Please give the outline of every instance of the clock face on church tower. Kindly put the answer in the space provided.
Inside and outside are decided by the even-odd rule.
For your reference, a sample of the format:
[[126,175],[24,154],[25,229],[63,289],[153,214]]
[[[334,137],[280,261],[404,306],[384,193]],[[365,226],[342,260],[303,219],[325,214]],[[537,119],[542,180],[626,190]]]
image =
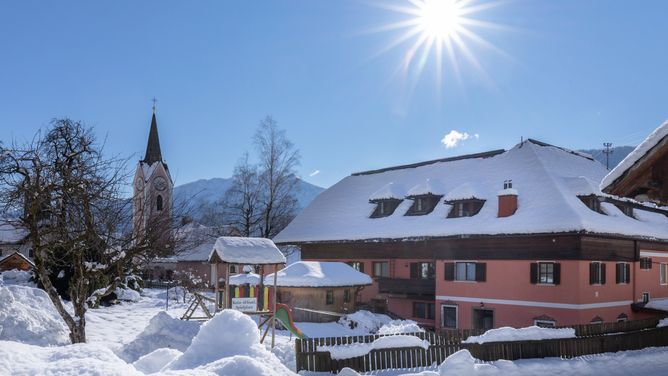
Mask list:
[[161,191],[165,190],[167,186],[167,182],[164,178],[159,176],[154,179],[154,184],[155,188],[159,191]]

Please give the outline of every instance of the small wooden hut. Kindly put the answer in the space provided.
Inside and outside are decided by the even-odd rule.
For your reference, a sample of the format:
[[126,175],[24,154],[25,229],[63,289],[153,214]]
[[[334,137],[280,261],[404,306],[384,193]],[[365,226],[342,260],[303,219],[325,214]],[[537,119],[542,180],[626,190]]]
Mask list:
[[21,253],[17,251],[1,258],[0,259],[0,272],[16,269],[18,270],[27,271],[33,269],[35,266],[31,260]]
[[278,302],[290,306],[293,310],[294,321],[322,322],[335,321],[343,314],[354,311],[359,292],[364,286],[372,285],[372,281],[369,276],[354,269],[346,263],[338,262],[300,261],[290,265],[274,274],[265,277],[265,283],[272,280],[277,273]]

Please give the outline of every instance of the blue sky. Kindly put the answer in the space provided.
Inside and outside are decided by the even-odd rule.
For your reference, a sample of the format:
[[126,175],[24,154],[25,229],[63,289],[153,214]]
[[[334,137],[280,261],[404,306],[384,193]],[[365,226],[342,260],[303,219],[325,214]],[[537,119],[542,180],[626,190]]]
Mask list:
[[[0,140],[26,140],[53,118],[67,116],[95,126],[110,154],[142,158],[148,133],[152,97],[158,97],[158,121],[163,152],[177,184],[213,177],[229,177],[242,152],[252,148],[251,137],[259,120],[270,113],[302,152],[299,174],[312,183],[326,187],[355,171],[514,146],[524,136],[572,148],[594,148],[609,140],[616,145],[636,145],[668,116],[668,30],[665,26],[668,1],[561,0],[509,0],[474,15],[477,19],[504,25],[501,29],[471,28],[503,53],[469,41],[468,46],[485,71],[484,75],[459,53],[459,75],[446,63],[442,83],[438,84],[433,56],[427,58],[421,76],[412,68],[405,74],[394,74],[412,39],[381,55],[376,54],[402,33],[396,30],[369,33],[373,29],[407,18],[370,1],[280,1],[268,2],[196,1],[83,1],[43,2],[23,0],[0,3]],[[453,129],[471,136],[450,149],[440,141]]]

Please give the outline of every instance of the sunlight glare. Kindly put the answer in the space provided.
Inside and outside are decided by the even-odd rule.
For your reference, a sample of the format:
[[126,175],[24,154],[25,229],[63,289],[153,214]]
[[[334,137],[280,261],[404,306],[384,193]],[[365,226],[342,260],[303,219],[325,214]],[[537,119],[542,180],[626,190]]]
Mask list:
[[455,0],[426,0],[419,4],[419,23],[423,32],[430,37],[435,37],[441,40],[449,39],[453,34],[457,32],[461,22],[462,10],[462,2]]

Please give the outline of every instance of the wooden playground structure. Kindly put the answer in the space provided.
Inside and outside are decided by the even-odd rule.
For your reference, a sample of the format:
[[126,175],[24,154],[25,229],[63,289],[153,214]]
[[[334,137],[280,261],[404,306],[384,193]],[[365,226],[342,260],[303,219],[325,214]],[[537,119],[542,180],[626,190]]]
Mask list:
[[[212,277],[216,281],[214,293],[215,298],[211,298],[196,292],[192,293],[191,303],[182,317],[183,320],[207,320],[213,317],[216,312],[225,309],[236,309],[246,314],[259,317],[258,324],[259,329],[266,325],[261,340],[262,344],[271,328],[271,346],[275,346],[275,335],[277,315],[279,320],[297,336],[302,337],[301,332],[292,325],[291,313],[288,307],[277,303],[277,276],[279,268],[287,263],[285,257],[271,240],[263,238],[219,237],[216,242],[207,262],[214,265],[213,271],[218,271],[218,265],[222,265],[226,273],[222,287],[216,274]],[[273,277],[271,292],[271,299],[268,304],[258,297],[244,298],[234,298],[231,294],[230,275],[232,266],[236,266],[240,269],[248,265],[255,270],[259,269],[260,281],[260,291],[264,291],[265,272],[267,267],[272,267]],[[193,316],[199,307],[205,316]],[[214,313],[207,307],[207,303],[214,303]]]

